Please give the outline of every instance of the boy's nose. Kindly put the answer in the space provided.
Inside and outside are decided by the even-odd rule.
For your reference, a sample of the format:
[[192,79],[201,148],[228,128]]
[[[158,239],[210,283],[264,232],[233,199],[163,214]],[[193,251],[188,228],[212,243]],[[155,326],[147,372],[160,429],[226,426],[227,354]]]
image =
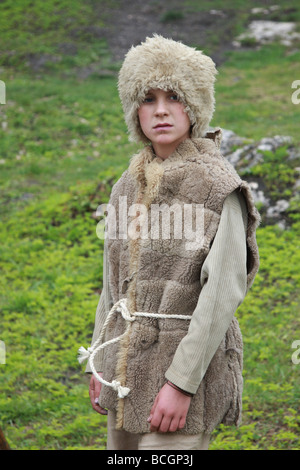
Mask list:
[[165,101],[166,100],[157,100],[155,111],[155,114],[158,115],[164,115],[168,114],[168,110],[167,105]]

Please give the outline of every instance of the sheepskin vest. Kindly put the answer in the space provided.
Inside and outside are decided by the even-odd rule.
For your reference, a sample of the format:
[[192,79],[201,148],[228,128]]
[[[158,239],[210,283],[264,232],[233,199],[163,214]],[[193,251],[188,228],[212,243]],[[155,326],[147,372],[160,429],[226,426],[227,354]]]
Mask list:
[[[117,236],[108,237],[108,252],[110,275],[109,282],[114,303],[125,297],[130,312],[143,312],[165,314],[192,315],[201,292],[200,277],[201,268],[216,234],[225,198],[238,187],[244,192],[249,212],[247,237],[248,257],[248,288],[252,283],[258,268],[258,254],[255,236],[255,230],[259,219],[247,183],[243,182],[233,168],[221,155],[212,137],[183,141],[169,158],[162,160],[153,154],[151,147],[146,147],[132,158],[129,167],[113,187],[110,203],[114,208]],[[149,432],[148,416],[157,394],[166,381],[165,373],[171,363],[177,347],[187,332],[190,321],[179,319],[138,318],[128,326],[120,314],[116,314],[109,322],[106,332],[105,341],[127,332],[121,341],[105,348],[103,378],[108,381],[117,380],[130,389],[129,396],[119,399],[115,390],[103,385],[100,397],[100,406],[117,411],[117,428],[134,433]],[[242,374],[242,337],[237,321],[234,317],[190,405],[185,427],[180,433],[195,434],[203,431],[209,433],[220,423],[238,425],[241,416]],[[204,221],[200,238],[194,239],[182,230],[182,236],[176,232],[176,223],[170,224],[170,236],[164,236],[162,229],[157,227],[151,232],[154,223],[149,211],[163,206],[177,208],[187,219],[188,225],[198,229],[200,220]],[[124,217],[124,203],[125,199],[127,203],[131,232],[131,237],[127,236],[120,224]],[[197,211],[193,212],[190,220],[184,212],[184,205],[200,209],[200,216],[197,223]],[[171,222],[175,220],[171,213]]]

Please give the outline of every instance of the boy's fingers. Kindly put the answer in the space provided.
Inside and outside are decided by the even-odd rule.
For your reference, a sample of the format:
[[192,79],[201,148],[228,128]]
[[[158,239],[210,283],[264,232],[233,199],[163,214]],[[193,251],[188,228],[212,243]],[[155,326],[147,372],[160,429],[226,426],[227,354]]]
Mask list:
[[94,410],[103,415],[107,415],[107,410],[103,408],[99,405],[98,398],[95,398],[94,403],[92,401],[92,406]]
[[158,399],[158,396],[156,396],[154,403],[150,411],[149,418],[148,416],[147,422],[151,422],[154,414],[155,412],[156,407]]
[[185,425],[186,419],[186,417],[184,416],[180,418],[178,426],[178,429],[183,429]]
[[173,420],[171,420],[169,427],[168,432],[176,432],[178,429],[182,429],[180,427],[180,420],[173,418]]
[[159,430],[161,422],[162,417],[160,416],[153,416],[150,425],[150,430],[151,432],[155,432]]
[[99,397],[101,390],[101,385],[99,381],[97,380],[92,376],[90,381],[89,392],[90,399],[92,406],[93,409],[97,412],[103,415],[107,415],[107,410],[103,408],[99,405]]
[[158,428],[158,432],[160,432],[164,433],[169,431],[170,426],[172,419],[168,418],[165,416],[163,416],[163,417]]
[[149,418],[151,419],[150,424],[150,431],[153,432],[157,431],[159,427],[162,420],[163,416],[159,411],[158,413],[158,408],[157,408],[154,406],[153,405]]

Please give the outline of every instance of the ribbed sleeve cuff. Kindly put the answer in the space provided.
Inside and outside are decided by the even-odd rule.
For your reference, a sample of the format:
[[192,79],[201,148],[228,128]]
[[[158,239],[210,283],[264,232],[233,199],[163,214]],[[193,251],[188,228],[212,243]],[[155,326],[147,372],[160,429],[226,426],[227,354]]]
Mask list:
[[195,384],[188,381],[183,377],[176,374],[176,372],[170,367],[167,371],[165,375],[166,379],[170,381],[178,387],[192,394],[196,393],[199,386],[199,384]]

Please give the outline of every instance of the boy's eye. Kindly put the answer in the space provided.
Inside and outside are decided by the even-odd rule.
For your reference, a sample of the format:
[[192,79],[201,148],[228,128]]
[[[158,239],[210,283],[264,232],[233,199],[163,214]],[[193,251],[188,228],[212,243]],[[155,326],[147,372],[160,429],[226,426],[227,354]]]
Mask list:
[[[144,104],[151,103],[155,102],[156,101],[156,97],[151,95],[149,95],[145,97],[143,101]],[[171,100],[172,101],[178,101],[180,100],[178,95],[175,93],[170,93],[166,98]]]
[[143,101],[143,103],[151,103],[154,99],[154,98],[150,96],[146,96]]

